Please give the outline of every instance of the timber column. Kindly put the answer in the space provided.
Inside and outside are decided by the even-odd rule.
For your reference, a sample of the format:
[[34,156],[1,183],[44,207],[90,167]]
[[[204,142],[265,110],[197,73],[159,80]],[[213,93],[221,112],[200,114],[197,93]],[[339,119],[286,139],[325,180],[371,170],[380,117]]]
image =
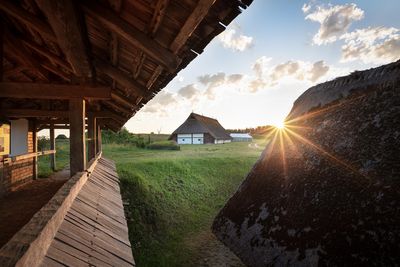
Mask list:
[[99,124],[97,124],[96,136],[97,136],[96,140],[97,144],[96,149],[96,154],[102,151],[102,140],[101,129],[101,125]]
[[96,132],[97,128],[96,123],[96,119],[93,114],[88,113],[88,161],[89,161],[94,158],[95,158],[96,154],[97,141]]
[[[51,122],[49,131],[50,135],[50,149],[52,150],[56,150],[55,143],[55,136],[54,127],[54,123],[52,123]],[[50,155],[50,162],[51,168],[54,172],[56,169],[56,156],[54,153]]]
[[78,172],[83,172],[86,168],[86,156],[85,133],[85,99],[70,99],[69,102],[69,110],[70,132],[70,175],[71,177]]

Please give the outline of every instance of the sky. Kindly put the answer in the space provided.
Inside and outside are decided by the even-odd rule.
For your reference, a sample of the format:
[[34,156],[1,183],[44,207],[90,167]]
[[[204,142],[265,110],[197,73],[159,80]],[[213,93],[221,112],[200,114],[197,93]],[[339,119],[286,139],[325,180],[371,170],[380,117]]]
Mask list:
[[128,121],[124,126],[132,133],[170,133],[175,129],[193,112],[218,119],[225,128],[232,129],[280,124],[289,112],[296,98],[313,85],[359,70],[367,69],[400,59],[400,21],[399,16],[400,0],[324,1],[274,0],[255,0],[252,4],[229,25],[226,30],[214,39],[199,56],[175,77],[171,82]]

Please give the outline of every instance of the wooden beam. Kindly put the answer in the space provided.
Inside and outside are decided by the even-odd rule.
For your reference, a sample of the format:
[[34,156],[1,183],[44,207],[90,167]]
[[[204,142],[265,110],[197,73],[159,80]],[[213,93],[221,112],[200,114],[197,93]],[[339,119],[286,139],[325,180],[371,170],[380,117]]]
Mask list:
[[0,21],[0,82],[4,81],[3,80],[4,74],[4,23],[2,19]]
[[112,100],[114,100],[119,103],[130,109],[134,108],[136,106],[134,102],[119,94],[115,92],[111,92],[111,96]]
[[31,109],[1,109],[0,112],[3,116],[15,118],[26,118],[47,117],[68,118],[69,115],[67,111],[44,110]]
[[41,20],[36,16],[30,12],[20,7],[13,3],[13,1],[7,0],[2,0],[0,3],[0,9],[2,10],[11,16],[17,19],[22,22],[29,27],[33,28],[37,31],[44,37],[51,41],[56,42],[57,39],[52,30],[46,23]]
[[146,88],[123,72],[110,64],[100,60],[96,60],[95,65],[98,71],[105,73],[107,75],[116,81],[120,84],[127,89],[127,91],[136,96],[140,96],[147,95],[149,91],[146,90]]
[[100,153],[101,151],[102,153],[102,140],[101,127],[100,123],[97,123],[96,128],[96,154]]
[[[56,150],[55,143],[55,137],[54,124],[52,123],[51,122],[49,131],[50,139],[50,150]],[[55,154],[51,154],[50,157],[50,165],[52,170],[55,171],[56,169],[56,156]]]
[[197,5],[191,15],[189,16],[184,25],[181,29],[179,33],[171,44],[170,48],[176,55],[181,48],[187,41],[207,14],[208,14],[209,10],[216,0],[199,0]]
[[39,7],[44,13],[46,15],[51,26],[56,35],[58,43],[65,55],[75,74],[84,81],[88,81],[94,79],[94,73],[92,64],[88,54],[88,45],[89,43],[88,38],[85,32],[85,26],[83,22],[82,14],[79,13],[79,10],[74,1],[66,0],[35,0]]
[[71,177],[77,173],[86,170],[86,155],[85,132],[85,100],[81,99],[74,99],[69,101],[69,107],[70,129],[70,175]]
[[35,72],[40,78],[41,79],[45,81],[48,81],[48,73],[31,54],[27,50],[18,39],[14,38],[10,33],[8,33],[5,39],[6,49],[17,59],[20,64],[25,66]]
[[28,47],[45,57],[67,70],[72,72],[72,69],[70,64],[63,59],[61,58],[57,55],[53,53],[52,53],[47,49],[31,41],[23,40],[22,39],[23,44]]
[[155,70],[150,78],[147,83],[146,86],[148,90],[152,87],[155,82],[161,74],[163,70],[164,69],[160,66],[158,66]]
[[106,101],[102,102],[104,103],[112,108],[113,110],[124,113],[125,114],[131,115],[132,113],[132,109],[127,109],[124,107],[120,105],[118,105],[111,101]]
[[169,2],[169,0],[158,0],[156,5],[155,6],[151,22],[150,21],[149,32],[150,36],[153,37],[155,36],[161,24],[166,12]]
[[83,9],[86,13],[100,22],[108,29],[112,32],[114,32],[134,46],[137,47],[156,60],[168,70],[172,72],[175,71],[179,64],[179,61],[175,55],[142,32],[128,23],[117,14],[99,3],[99,2],[91,0],[84,0],[80,2]]
[[97,129],[96,122],[96,117],[92,114],[89,113],[87,117],[88,117],[88,158],[87,160],[89,161],[94,158],[95,158],[96,152],[96,127]]
[[[36,126],[36,121],[34,118],[31,123],[32,126],[31,131],[32,129],[33,147],[33,152],[38,152],[38,142]],[[38,159],[37,154],[33,159],[33,179],[37,179],[38,177]]]
[[0,97],[17,98],[44,99],[74,99],[78,98],[93,99],[111,99],[111,89],[107,87],[101,86],[78,85],[60,84],[38,83],[26,83],[6,82],[2,82],[0,85]]
[[132,72],[133,74],[134,79],[137,79],[139,77],[143,64],[146,59],[146,55],[142,52],[139,52],[139,54],[134,60],[133,65],[134,67]]
[[114,120],[117,122],[121,123],[125,123],[124,117],[121,117],[121,116],[114,113],[110,111],[104,110],[103,111],[89,112],[88,115],[89,117],[102,118],[109,118]]

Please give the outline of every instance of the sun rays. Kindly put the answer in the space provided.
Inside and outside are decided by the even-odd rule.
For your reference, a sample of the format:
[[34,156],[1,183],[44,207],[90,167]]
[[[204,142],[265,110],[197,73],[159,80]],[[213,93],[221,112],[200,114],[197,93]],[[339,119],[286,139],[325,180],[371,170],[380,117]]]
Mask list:
[[300,125],[306,121],[314,117],[323,115],[329,111],[339,107],[342,104],[336,104],[324,109],[323,109],[300,116],[294,119],[275,124],[273,128],[266,134],[265,138],[269,140],[264,156],[264,160],[269,160],[273,154],[278,153],[282,165],[282,174],[286,179],[288,176],[288,158],[299,158],[303,155],[300,151],[300,147],[309,147],[315,152],[336,165],[348,171],[365,177],[365,175],[361,174],[358,169],[353,166],[330,151],[322,147],[318,144],[318,140],[312,141],[306,137],[313,128],[306,125]]

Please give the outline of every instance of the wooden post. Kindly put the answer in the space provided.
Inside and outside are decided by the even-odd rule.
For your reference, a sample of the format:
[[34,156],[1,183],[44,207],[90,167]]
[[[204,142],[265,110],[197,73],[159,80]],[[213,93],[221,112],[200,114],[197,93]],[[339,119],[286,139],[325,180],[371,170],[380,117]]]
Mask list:
[[96,148],[97,148],[96,152],[98,153],[102,151],[102,141],[101,128],[100,124],[97,124],[97,129],[96,133],[97,137],[97,144]]
[[[38,152],[38,148],[37,133],[37,124],[35,118],[32,123],[32,129],[33,147],[33,152]],[[36,156],[34,157],[33,158],[33,178],[35,181],[38,177],[38,157]]]
[[97,130],[96,123],[96,119],[94,115],[93,114],[89,114],[88,117],[88,161],[89,161],[94,158],[95,158],[96,154],[96,148],[97,144],[96,139],[97,141],[96,134],[96,128]]
[[[55,150],[56,149],[55,144],[55,138],[54,127],[54,123],[52,123],[51,122],[49,131],[50,133],[50,148],[51,150]],[[51,168],[54,172],[56,169],[56,156],[55,154],[51,154],[50,157],[50,162]]]
[[70,173],[71,177],[78,172],[83,172],[86,168],[86,156],[85,133],[85,100],[81,99],[75,99],[69,101],[69,110],[70,132]]

